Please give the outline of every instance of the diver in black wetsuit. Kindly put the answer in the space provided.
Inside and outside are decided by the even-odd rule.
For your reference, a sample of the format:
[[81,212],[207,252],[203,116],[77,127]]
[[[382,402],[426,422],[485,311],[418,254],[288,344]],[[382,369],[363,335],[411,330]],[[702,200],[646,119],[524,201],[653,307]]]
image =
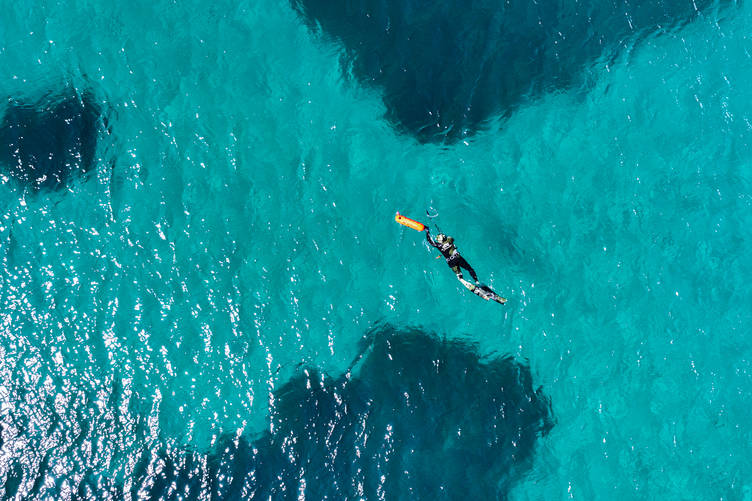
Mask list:
[[441,233],[438,234],[435,241],[431,238],[429,227],[425,227],[426,238],[429,244],[439,249],[449,266],[459,279],[463,279],[461,268],[466,269],[477,284],[478,280],[476,273],[466,260],[460,254],[454,244],[454,239]]
[[[454,244],[454,239],[442,233],[438,234],[435,241],[431,236],[429,228],[426,225],[425,230],[428,243],[439,250],[445,259],[448,265],[456,275],[459,281],[469,290],[475,294],[487,300],[491,299],[502,304],[506,303],[506,299],[500,296],[487,286],[479,283],[477,275],[473,268],[469,264],[461,255]],[[465,280],[462,273],[461,267],[468,271],[475,282],[475,285]]]

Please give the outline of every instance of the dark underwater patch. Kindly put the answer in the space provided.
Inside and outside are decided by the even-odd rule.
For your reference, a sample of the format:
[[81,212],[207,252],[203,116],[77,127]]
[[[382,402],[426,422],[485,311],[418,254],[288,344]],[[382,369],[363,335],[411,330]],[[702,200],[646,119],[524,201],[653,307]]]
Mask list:
[[[155,454],[147,450],[135,470],[133,492],[143,499],[169,499],[179,494],[188,499],[248,499],[296,499],[302,491],[307,499],[430,499],[503,499],[514,482],[528,470],[537,438],[552,428],[553,420],[549,399],[533,387],[529,368],[509,357],[482,361],[473,347],[461,342],[443,340],[417,331],[401,332],[386,328],[372,333],[364,356],[355,363],[352,372],[335,379],[313,369],[304,370],[277,391],[269,430],[254,440],[227,434],[209,454],[164,448]],[[108,483],[91,479],[78,490],[83,499],[100,490],[118,498],[123,493]]]
[[80,94],[74,89],[65,89],[62,93],[47,95],[35,103],[13,98],[9,99],[0,126],[0,164],[7,174],[33,189],[49,189],[63,186],[72,176],[84,174],[94,165],[98,137],[106,128],[102,110],[91,92]]
[[340,42],[346,50],[344,65],[363,83],[381,86],[389,120],[422,142],[453,141],[473,133],[489,118],[510,113],[516,106],[547,91],[568,86],[580,78],[583,68],[602,54],[611,55],[626,38],[658,29],[665,29],[690,18],[699,10],[712,4],[711,0],[679,0],[554,2],[478,0],[289,0],[313,30],[319,28]]

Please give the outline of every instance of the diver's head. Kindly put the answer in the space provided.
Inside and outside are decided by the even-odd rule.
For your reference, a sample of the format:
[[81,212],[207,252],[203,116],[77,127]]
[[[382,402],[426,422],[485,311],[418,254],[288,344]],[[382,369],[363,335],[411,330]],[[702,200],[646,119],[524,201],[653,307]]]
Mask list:
[[454,241],[453,237],[441,233],[439,234],[438,234],[436,238],[436,242],[441,245],[447,244],[452,245]]

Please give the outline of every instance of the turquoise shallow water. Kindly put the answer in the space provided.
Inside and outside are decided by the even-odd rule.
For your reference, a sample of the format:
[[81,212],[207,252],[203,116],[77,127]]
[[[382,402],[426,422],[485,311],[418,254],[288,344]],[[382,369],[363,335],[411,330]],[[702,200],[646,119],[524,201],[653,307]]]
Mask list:
[[[551,429],[537,429],[524,468],[469,472],[467,482],[499,482],[510,499],[604,498],[752,499],[749,411],[752,383],[750,226],[752,222],[752,98],[749,5],[712,6],[686,23],[619,41],[609,53],[586,61],[578,79],[531,94],[507,113],[491,114],[476,133],[451,142],[420,142],[385,118],[384,89],[350,76],[342,44],[309,26],[289,3],[160,3],[126,6],[81,2],[69,5],[6,4],[0,32],[0,95],[32,102],[65,88],[90,89],[106,117],[90,170],[57,190],[33,190],[6,173],[0,186],[0,326],[0,498],[145,497],[165,466],[160,450],[193,451],[198,471],[227,436],[243,437],[259,449],[286,384],[308,370],[341,377],[362,350],[362,336],[373,328],[416,329],[474,346],[483,361],[517,359],[551,404]],[[437,208],[440,227],[452,235],[480,276],[510,301],[503,307],[471,296],[423,244],[423,236],[393,223],[395,210],[421,220],[426,206]],[[387,440],[383,454],[413,454],[413,464],[434,468],[437,486],[463,463],[435,465],[437,453]],[[381,488],[365,498],[410,499],[397,470],[385,470]],[[310,480],[290,488],[317,500],[315,484],[328,477],[312,467],[295,473]],[[276,470],[263,456],[249,471]],[[209,497],[205,483],[186,497]]]

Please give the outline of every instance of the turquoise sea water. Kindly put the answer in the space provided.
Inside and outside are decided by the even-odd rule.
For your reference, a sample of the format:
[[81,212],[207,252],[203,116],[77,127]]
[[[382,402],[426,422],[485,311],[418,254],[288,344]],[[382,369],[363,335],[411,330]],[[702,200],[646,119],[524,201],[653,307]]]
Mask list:
[[[91,91],[103,115],[92,166],[86,175],[72,175],[62,188],[36,190],[4,171],[0,188],[0,498],[17,499],[179,497],[185,478],[204,476],[226,437],[240,437],[261,451],[236,478],[285,469],[263,455],[263,437],[278,432],[270,415],[279,415],[290,442],[305,442],[306,417],[297,417],[288,383],[314,371],[342,384],[369,331],[419,332],[469,348],[446,384],[455,405],[461,388],[472,403],[474,385],[462,386],[469,366],[511,359],[550,405],[549,427],[534,428],[528,449],[498,470],[468,469],[466,482],[499,485],[498,497],[513,499],[752,499],[752,440],[748,408],[752,399],[752,296],[749,228],[752,224],[752,65],[749,4],[711,6],[684,23],[619,39],[601,56],[584,60],[578,78],[525,95],[512,108],[491,113],[473,134],[448,142],[418,140],[390,120],[383,88],[350,75],[342,43],[310,25],[288,2],[254,3],[27,4],[5,2],[0,30],[0,97],[34,103],[66,90]],[[423,235],[394,223],[395,211],[423,220],[428,206],[481,277],[509,300],[504,307],[470,295],[424,244]],[[401,456],[430,472],[439,486],[468,459],[421,449],[426,442],[386,441],[379,458]],[[256,486],[276,499],[317,495],[336,473],[304,462],[288,491]],[[400,469],[385,470],[365,499],[421,498]],[[378,362],[367,362],[360,381],[378,395]],[[169,468],[182,471],[172,490],[152,488]],[[185,497],[211,497],[210,481],[201,477]],[[369,463],[345,447],[319,452]],[[430,374],[418,373],[416,387],[433,385]],[[169,454],[195,459],[167,467]],[[445,412],[437,402],[428,420]],[[334,428],[347,412],[326,421]],[[440,360],[456,360],[439,349]]]

